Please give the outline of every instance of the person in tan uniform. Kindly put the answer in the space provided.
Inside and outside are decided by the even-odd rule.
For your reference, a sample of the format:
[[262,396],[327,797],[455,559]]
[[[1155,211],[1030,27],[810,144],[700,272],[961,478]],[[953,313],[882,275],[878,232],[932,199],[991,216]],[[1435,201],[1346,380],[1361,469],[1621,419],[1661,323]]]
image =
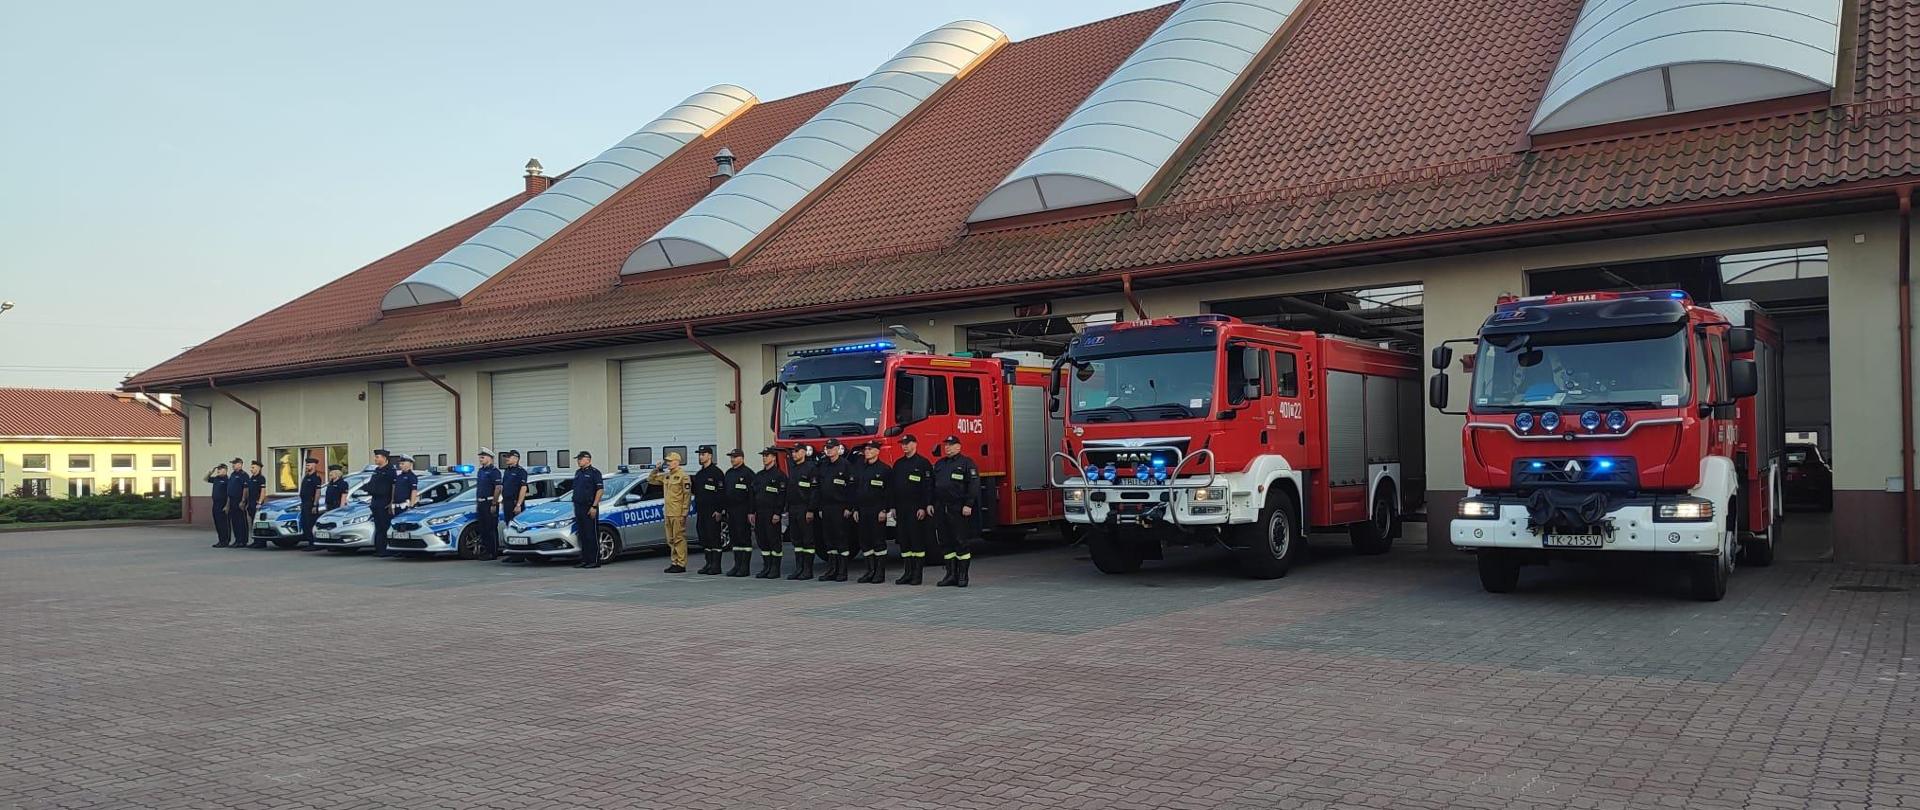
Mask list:
[[671,574],[685,573],[688,556],[688,545],[686,537],[686,518],[692,505],[692,481],[681,465],[681,456],[675,452],[666,454],[664,463],[649,475],[648,484],[662,486],[664,502],[663,507],[665,530],[670,552],[670,565],[663,572]]

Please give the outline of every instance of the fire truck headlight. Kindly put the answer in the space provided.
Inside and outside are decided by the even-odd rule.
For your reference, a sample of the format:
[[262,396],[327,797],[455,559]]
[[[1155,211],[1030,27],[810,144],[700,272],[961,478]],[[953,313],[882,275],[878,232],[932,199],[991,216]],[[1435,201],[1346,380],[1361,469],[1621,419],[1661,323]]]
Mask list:
[[1487,501],[1470,499],[1464,499],[1459,502],[1458,509],[1458,516],[1463,518],[1488,519],[1497,517],[1498,513],[1497,503]]
[[1595,410],[1587,410],[1582,413],[1580,417],[1580,424],[1582,428],[1590,432],[1597,430],[1601,423],[1601,416],[1599,412]]
[[1087,493],[1085,489],[1077,488],[1069,488],[1064,491],[1064,500],[1067,505],[1081,505],[1085,503]]
[[1542,414],[1539,418],[1539,424],[1543,429],[1551,432],[1557,430],[1561,421],[1560,415],[1554,411],[1549,411]]
[[1657,506],[1657,519],[1664,521],[1708,521],[1714,517],[1714,508],[1711,501],[1695,498],[1686,498],[1659,502]]
[[1535,416],[1530,412],[1522,412],[1515,416],[1515,424],[1517,429],[1522,432],[1528,432],[1532,430],[1535,424]]
[[1193,500],[1200,502],[1224,502],[1227,498],[1227,489],[1223,487],[1207,487],[1193,490]]
[[1606,417],[1606,423],[1610,430],[1617,432],[1624,430],[1628,422],[1628,418],[1624,411],[1615,409],[1609,412]]

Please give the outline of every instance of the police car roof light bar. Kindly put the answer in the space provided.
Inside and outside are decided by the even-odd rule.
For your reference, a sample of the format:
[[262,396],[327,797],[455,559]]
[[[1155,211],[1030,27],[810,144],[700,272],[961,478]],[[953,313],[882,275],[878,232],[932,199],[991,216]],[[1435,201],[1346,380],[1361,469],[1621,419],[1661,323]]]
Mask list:
[[530,474],[545,474],[550,472],[550,467],[546,465],[537,465],[529,468]]

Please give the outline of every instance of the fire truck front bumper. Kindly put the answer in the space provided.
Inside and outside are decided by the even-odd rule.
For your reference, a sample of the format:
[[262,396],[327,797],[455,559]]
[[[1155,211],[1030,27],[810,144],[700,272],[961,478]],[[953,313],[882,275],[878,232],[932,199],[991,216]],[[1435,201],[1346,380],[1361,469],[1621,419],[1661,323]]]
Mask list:
[[1453,545],[1463,549],[1508,549],[1581,552],[1593,551],[1689,553],[1713,553],[1721,548],[1724,526],[1710,506],[1692,513],[1707,512],[1707,519],[1661,519],[1658,515],[1675,513],[1671,507],[1663,509],[1657,499],[1638,499],[1616,503],[1591,525],[1534,527],[1527,504],[1522,499],[1469,496],[1461,507],[1462,515],[1451,522],[1450,535]]
[[1088,487],[1083,480],[1073,479],[1065,488],[1065,519],[1071,523],[1098,525],[1114,522],[1126,525],[1220,526],[1230,523],[1229,487],[1223,481],[1208,487],[1119,483],[1102,483]]

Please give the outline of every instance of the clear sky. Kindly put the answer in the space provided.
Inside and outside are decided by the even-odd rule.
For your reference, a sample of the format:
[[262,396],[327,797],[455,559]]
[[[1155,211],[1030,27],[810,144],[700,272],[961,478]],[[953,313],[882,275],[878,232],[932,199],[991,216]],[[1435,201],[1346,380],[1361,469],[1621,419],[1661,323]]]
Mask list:
[[680,3],[562,0],[536,4],[496,2],[33,2],[0,5],[0,160],[0,298],[17,304],[0,317],[0,386],[103,388],[513,193],[529,156],[555,174],[589,158],[694,91],[719,82],[740,84],[767,100],[861,77],[921,33],[956,18],[984,19],[1019,39],[1151,6],[1153,0],[961,0]]

